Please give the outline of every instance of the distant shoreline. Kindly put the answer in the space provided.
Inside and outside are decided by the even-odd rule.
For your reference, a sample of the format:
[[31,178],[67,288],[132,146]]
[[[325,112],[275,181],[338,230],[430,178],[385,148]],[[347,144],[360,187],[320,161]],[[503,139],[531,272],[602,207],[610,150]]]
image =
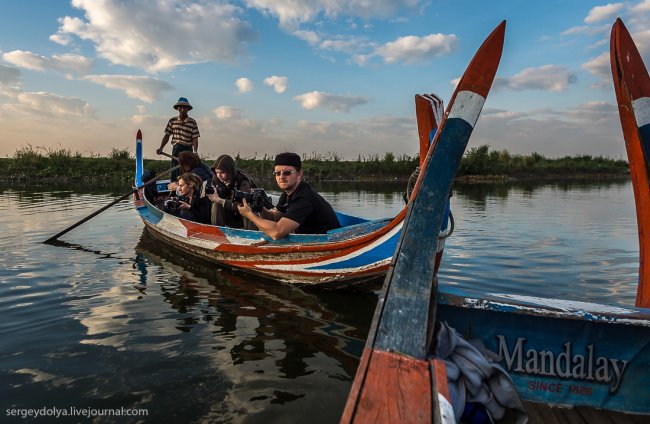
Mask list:
[[[585,155],[550,159],[536,153],[529,155],[515,155],[505,151],[493,151],[487,145],[469,149],[461,161],[455,181],[469,183],[568,180],[612,180],[630,178],[629,164],[624,160]],[[115,150],[107,157],[85,157],[65,149],[49,150],[29,146],[17,151],[12,158],[0,158],[0,182],[20,181],[49,182],[47,181],[132,182],[135,170],[134,160],[128,150]],[[391,153],[387,153],[382,156],[373,155],[350,161],[341,160],[337,155],[303,157],[303,169],[307,180],[322,182],[408,182],[419,164],[419,157],[402,156],[398,157]],[[274,183],[272,176],[273,166],[272,157],[265,155],[262,159],[235,157],[238,169],[243,170],[256,181]],[[171,161],[144,159],[144,168],[157,174],[169,169]],[[205,163],[211,165],[214,159],[202,158]]]

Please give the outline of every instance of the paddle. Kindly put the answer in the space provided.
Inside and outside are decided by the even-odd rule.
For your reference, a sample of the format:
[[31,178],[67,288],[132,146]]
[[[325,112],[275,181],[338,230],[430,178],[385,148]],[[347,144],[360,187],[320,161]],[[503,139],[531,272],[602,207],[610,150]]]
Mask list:
[[176,161],[177,162],[179,162],[179,159],[177,157],[173,156],[170,154],[164,153],[166,152],[162,152],[159,154],[170,158]]
[[159,178],[166,175],[179,168],[180,164],[170,169],[160,173],[156,175],[141,186],[135,188],[116,199],[115,200],[94,212],[58,233],[43,242],[51,244],[57,240],[61,236],[91,219],[112,206],[127,198],[134,193],[143,188],[155,182]]

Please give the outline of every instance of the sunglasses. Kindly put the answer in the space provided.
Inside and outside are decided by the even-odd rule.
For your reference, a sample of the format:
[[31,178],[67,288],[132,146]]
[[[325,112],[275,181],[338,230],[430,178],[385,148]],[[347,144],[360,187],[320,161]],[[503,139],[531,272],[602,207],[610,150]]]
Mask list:
[[282,177],[287,177],[293,174],[299,172],[295,170],[284,170],[282,171],[274,171],[273,174],[275,177],[284,176]]

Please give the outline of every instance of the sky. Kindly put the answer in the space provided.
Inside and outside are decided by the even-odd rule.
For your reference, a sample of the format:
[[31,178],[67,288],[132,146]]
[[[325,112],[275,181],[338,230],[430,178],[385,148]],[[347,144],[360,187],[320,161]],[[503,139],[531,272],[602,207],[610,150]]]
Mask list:
[[172,108],[180,96],[189,99],[200,130],[199,152],[204,159],[226,154],[260,158],[291,150],[307,157],[355,159],[387,154],[415,156],[419,147],[414,102],[415,94],[436,93],[447,103],[457,82],[481,43],[502,20],[506,20],[506,36],[502,59],[492,88],[472,136],[468,148],[484,145],[515,154],[539,153],[548,157],[587,155],[626,159],[609,63],[609,41],[612,24],[619,16],[631,33],[647,65],[650,58],[650,0],[610,3],[582,0],[423,0],[243,0],[239,1],[115,0],[23,0],[4,3],[0,21],[0,120],[3,124],[0,157],[13,156],[17,150],[30,147],[45,152],[65,149],[85,155],[106,155],[114,149],[134,151],[136,131],[142,129],[145,157],[155,158],[167,120],[178,113]]

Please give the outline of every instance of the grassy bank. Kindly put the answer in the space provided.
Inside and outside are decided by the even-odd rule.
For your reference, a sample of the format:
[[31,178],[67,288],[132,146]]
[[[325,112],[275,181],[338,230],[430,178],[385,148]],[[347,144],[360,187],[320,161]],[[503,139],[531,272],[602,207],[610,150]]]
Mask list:
[[[536,153],[529,155],[515,155],[505,151],[490,150],[488,145],[468,149],[462,160],[457,177],[466,180],[532,179],[569,178],[616,178],[630,175],[627,161],[586,155],[560,158],[548,158]],[[0,180],[77,179],[87,181],[132,181],[135,161],[129,151],[115,149],[107,156],[85,156],[67,149],[49,149],[27,146],[16,151],[12,158],[0,158]],[[419,162],[419,158],[405,155],[397,157],[392,153],[387,153],[382,156],[374,155],[349,161],[340,159],[337,155],[303,157],[303,168],[308,179],[327,181],[343,180],[347,181],[362,180],[384,181],[407,180]],[[269,180],[273,167],[273,157],[268,155],[261,158],[250,158],[236,157],[237,165],[258,181]],[[145,169],[161,172],[169,168],[169,159],[161,160],[144,160]],[[204,158],[205,163],[212,164],[214,158]]]

